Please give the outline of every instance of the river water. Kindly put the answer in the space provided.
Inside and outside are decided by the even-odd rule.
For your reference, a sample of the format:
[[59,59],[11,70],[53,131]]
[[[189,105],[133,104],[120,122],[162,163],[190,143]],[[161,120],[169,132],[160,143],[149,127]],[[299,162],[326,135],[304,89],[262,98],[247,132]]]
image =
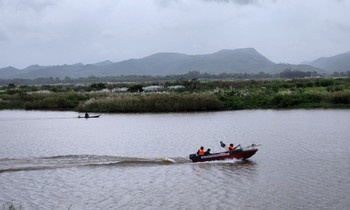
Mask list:
[[[13,206],[20,209],[190,209],[350,209],[350,110],[286,110],[282,111],[266,110],[168,114],[104,114],[98,119],[77,119],[77,112],[54,112],[6,110],[0,112],[0,203],[4,209]],[[224,150],[220,146],[219,141],[243,145],[262,144],[257,153],[247,161],[237,160],[229,160],[200,163],[193,163],[188,159],[188,155],[196,152],[200,146],[219,152]]]

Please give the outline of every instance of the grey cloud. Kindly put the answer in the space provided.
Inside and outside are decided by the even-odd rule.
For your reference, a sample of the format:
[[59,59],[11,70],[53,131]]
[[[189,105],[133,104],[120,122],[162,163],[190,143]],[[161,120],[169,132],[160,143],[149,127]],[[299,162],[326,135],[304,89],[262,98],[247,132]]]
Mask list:
[[19,0],[13,0],[11,1],[2,1],[0,2],[0,6],[11,6],[17,9],[18,10],[33,10],[37,12],[39,12],[50,6],[54,6],[56,1],[52,0],[34,0],[30,1],[30,0],[25,1]]
[[163,7],[167,7],[172,4],[175,3],[179,2],[181,0],[154,0],[154,1],[158,6]]
[[[232,3],[240,5],[244,5],[257,4],[258,2],[258,0],[197,0],[200,2],[218,3]],[[167,7],[171,5],[171,4],[183,2],[182,0],[154,0],[157,5],[163,7]]]
[[0,31],[0,42],[3,41],[7,41],[8,39],[8,38],[4,33]]
[[245,5],[254,4],[258,3],[258,0],[204,0],[202,1],[209,2],[225,3],[233,3],[241,5]]
[[238,48],[253,47],[273,61],[295,63],[302,61],[349,51],[350,47],[349,0],[295,0],[291,1],[277,0],[122,0],[0,0],[0,68],[6,66],[25,67],[34,63],[45,65],[52,65],[77,62],[90,63],[108,59],[112,61],[143,57],[154,53],[168,51],[192,54],[211,53],[225,48],[232,49]]
[[335,30],[340,30],[338,31],[343,32],[345,33],[350,34],[350,26],[349,24],[347,25],[343,23],[338,22],[329,20],[325,21],[325,24],[329,27]]
[[8,36],[7,36],[5,31],[2,27],[1,29],[1,23],[0,26],[0,42],[3,41],[7,41],[8,40]]

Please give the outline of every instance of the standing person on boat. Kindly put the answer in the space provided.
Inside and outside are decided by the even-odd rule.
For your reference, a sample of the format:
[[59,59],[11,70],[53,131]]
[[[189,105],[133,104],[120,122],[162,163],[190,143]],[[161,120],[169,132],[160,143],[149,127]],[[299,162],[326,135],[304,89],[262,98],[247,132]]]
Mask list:
[[211,153],[210,152],[210,148],[208,148],[207,151],[205,151],[204,155],[210,155]]
[[205,152],[204,149],[204,148],[202,145],[199,150],[198,148],[197,155],[199,156],[203,156]]
[[221,147],[226,148],[226,146],[221,140],[220,143]]
[[85,118],[89,118],[89,115],[86,111],[85,116]]

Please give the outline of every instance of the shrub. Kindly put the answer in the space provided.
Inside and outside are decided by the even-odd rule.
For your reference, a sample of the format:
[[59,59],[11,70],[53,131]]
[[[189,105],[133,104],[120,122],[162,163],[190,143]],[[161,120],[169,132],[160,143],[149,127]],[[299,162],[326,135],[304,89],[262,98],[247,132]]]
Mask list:
[[88,103],[80,103],[77,109],[80,111],[88,110],[86,111],[112,112],[177,112],[200,111],[209,111],[220,110],[224,107],[215,95],[205,94],[152,94],[150,95],[119,95],[112,97],[107,97],[101,98],[91,101]]
[[346,91],[341,91],[330,93],[327,95],[326,100],[331,103],[338,104],[350,104],[350,91],[348,90]]
[[130,87],[129,87],[127,91],[132,92],[143,92],[143,86],[139,84],[135,84],[137,85],[134,85]]
[[287,108],[298,107],[302,107],[302,105],[317,103],[320,103],[322,99],[322,97],[320,94],[300,93],[298,94],[291,94],[283,95],[279,94],[274,96],[272,100],[273,100],[273,106],[277,108]]

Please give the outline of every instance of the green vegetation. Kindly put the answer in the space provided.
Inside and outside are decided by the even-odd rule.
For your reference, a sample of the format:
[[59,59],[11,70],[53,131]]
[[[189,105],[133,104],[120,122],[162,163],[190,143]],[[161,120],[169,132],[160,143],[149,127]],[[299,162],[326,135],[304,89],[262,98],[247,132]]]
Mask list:
[[96,112],[180,112],[203,111],[207,111],[222,110],[223,108],[222,104],[216,96],[212,94],[153,94],[141,95],[121,95],[106,97],[102,97],[97,99],[93,99],[81,104],[77,108],[77,110],[82,111],[86,110]]
[[314,71],[313,72],[309,71],[305,72],[300,70],[288,68],[281,72],[273,74],[273,73],[260,72],[258,73],[229,73],[213,74],[203,73],[196,71],[189,71],[188,73],[176,75],[157,76],[143,75],[128,75],[112,76],[98,77],[94,76],[79,78],[73,78],[67,77],[63,78],[53,77],[30,79],[0,79],[0,86],[11,85],[45,85],[49,84],[53,85],[68,84],[94,84],[95,86],[90,88],[99,88],[99,85],[105,85],[106,82],[111,83],[134,82],[142,83],[145,82],[162,82],[167,81],[186,80],[190,80],[194,78],[205,80],[238,80],[251,79],[255,80],[268,79],[291,79],[317,77],[350,77],[350,71],[342,72],[335,72],[331,74],[331,75]]
[[31,86],[18,86],[13,83],[0,87],[0,109],[52,110],[70,110],[94,112],[183,112],[252,109],[282,109],[305,108],[350,108],[350,78],[322,78],[292,79],[284,80],[280,79],[266,80],[204,80],[180,78],[172,81],[163,81],[128,83],[119,82],[111,83],[94,83],[87,85],[53,85]]

